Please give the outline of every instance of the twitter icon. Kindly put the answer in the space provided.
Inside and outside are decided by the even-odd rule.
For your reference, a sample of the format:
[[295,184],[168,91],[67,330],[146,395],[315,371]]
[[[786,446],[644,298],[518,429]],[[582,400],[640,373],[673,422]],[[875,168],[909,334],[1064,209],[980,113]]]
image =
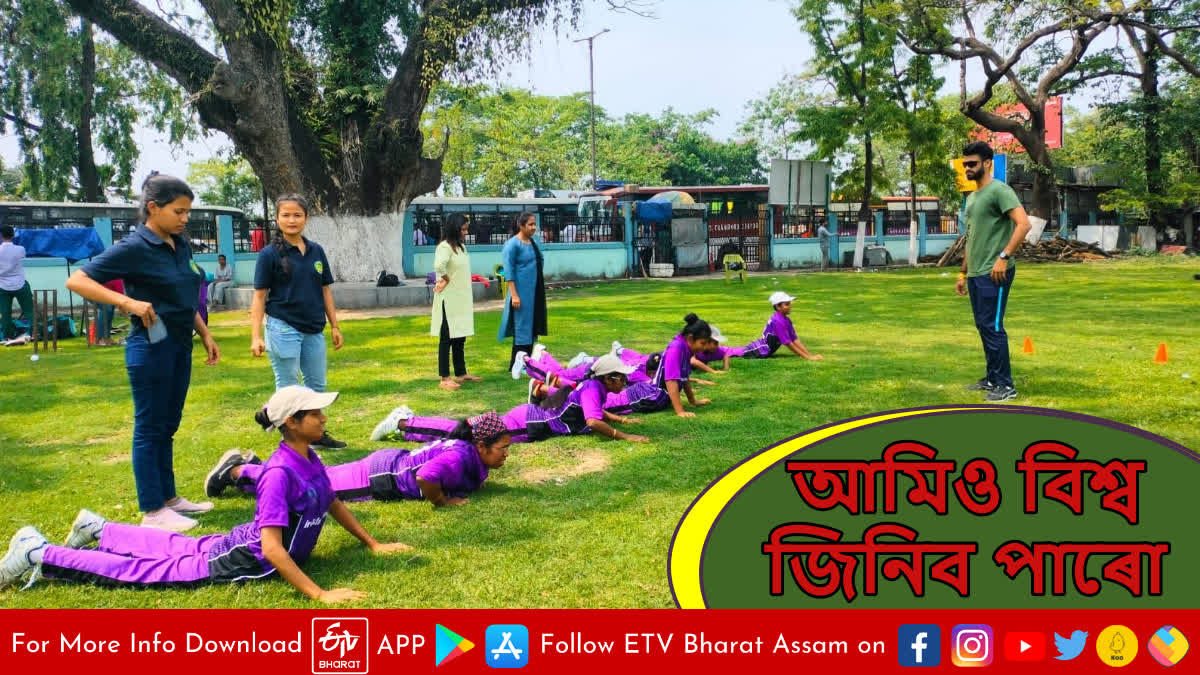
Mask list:
[[1059,653],[1055,658],[1056,660],[1067,661],[1077,658],[1082,652],[1086,645],[1088,634],[1087,632],[1076,630],[1071,635],[1069,639],[1063,637],[1056,633],[1054,635],[1054,640],[1055,646]]

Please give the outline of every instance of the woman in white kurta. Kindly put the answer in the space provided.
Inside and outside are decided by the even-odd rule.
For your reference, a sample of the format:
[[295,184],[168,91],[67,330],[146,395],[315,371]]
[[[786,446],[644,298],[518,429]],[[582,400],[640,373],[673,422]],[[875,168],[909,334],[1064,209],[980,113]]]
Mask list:
[[[467,217],[460,213],[449,214],[443,226],[441,239],[435,251],[434,270],[437,279],[434,289],[431,334],[439,337],[439,361],[440,388],[456,391],[464,381],[479,382],[481,378],[467,374],[464,350],[466,337],[473,335],[473,301],[470,260],[463,242],[468,231]],[[450,378],[450,361],[453,352],[454,378]]]

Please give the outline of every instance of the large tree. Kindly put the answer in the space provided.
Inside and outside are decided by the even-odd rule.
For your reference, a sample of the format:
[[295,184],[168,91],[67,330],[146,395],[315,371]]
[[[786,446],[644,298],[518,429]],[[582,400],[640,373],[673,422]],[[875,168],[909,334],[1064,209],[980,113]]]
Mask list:
[[[892,84],[895,78],[893,54],[899,40],[894,25],[880,17],[873,5],[865,0],[801,0],[792,11],[810,37],[814,52],[808,78],[810,83],[824,86],[824,90],[809,91],[813,104],[799,107],[797,139],[813,143],[815,158],[834,160],[852,144],[861,145],[862,153],[855,153],[850,172],[852,176],[861,175],[859,225],[863,228],[870,219],[870,203],[875,191],[877,164],[875,149],[877,138],[896,128],[906,112],[895,98]],[[840,181],[844,187],[858,182],[852,177]]]
[[0,125],[0,133],[10,126],[19,140],[27,197],[55,201],[67,199],[94,202],[106,201],[107,191],[128,192],[139,151],[134,139],[135,127],[143,124],[168,134],[173,144],[191,134],[190,118],[179,91],[130,51],[95,31],[90,21],[72,17],[64,3],[54,0],[13,0],[0,9]]
[[425,157],[422,118],[433,86],[448,72],[493,72],[525,44],[532,29],[548,23],[557,27],[573,23],[584,0],[199,0],[219,39],[221,54],[211,51],[136,0],[68,0],[71,6],[174,78],[192,97],[203,125],[228,134],[239,154],[248,160],[270,195],[299,190],[310,195],[322,211],[371,214],[402,209],[412,197],[435,190],[442,181],[442,157]]
[[[1157,229],[1165,226],[1168,210],[1179,205],[1176,195],[1169,194],[1178,184],[1168,182],[1168,170],[1164,163],[1169,150],[1163,146],[1178,135],[1166,136],[1164,132],[1182,111],[1165,100],[1162,89],[1191,76],[1187,70],[1196,71],[1196,60],[1190,53],[1200,33],[1200,0],[1168,0],[1140,3],[1141,13],[1122,18],[1115,44],[1097,55],[1095,69],[1075,75],[1078,83],[1121,77],[1134,86],[1133,96],[1106,105],[1106,117],[1119,116],[1141,128],[1140,144],[1142,165],[1136,169],[1141,175],[1138,188],[1128,184],[1123,192],[1126,212],[1137,211],[1140,218]],[[1175,53],[1172,58],[1164,54],[1163,46]],[[1130,200],[1138,203],[1137,209],[1130,209]]]
[[[989,131],[1011,133],[1025,150],[1034,166],[1032,215],[1049,218],[1054,202],[1053,162],[1045,141],[1047,101],[1072,92],[1092,81],[1115,74],[1110,53],[1088,53],[1102,33],[1128,26],[1145,34],[1159,52],[1176,59],[1181,53],[1174,48],[1172,35],[1195,21],[1196,15],[1170,25],[1154,10],[1143,17],[1144,10],[1157,6],[1195,6],[1195,0],[1157,0],[1128,4],[1121,2],[1098,3],[1093,0],[1036,0],[1016,3],[991,0],[900,0],[899,20],[904,41],[915,53],[945,56],[962,62],[960,81],[960,111]],[[1006,80],[1017,101],[1029,112],[1025,121],[988,109],[998,85]],[[977,93],[967,94],[966,62],[975,60],[982,69],[985,84]]]

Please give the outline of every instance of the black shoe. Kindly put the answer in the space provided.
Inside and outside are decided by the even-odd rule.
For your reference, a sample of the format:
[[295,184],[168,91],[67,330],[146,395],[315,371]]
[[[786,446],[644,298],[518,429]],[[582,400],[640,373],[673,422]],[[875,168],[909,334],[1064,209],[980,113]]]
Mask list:
[[976,382],[964,386],[964,390],[969,391],[985,391],[990,392],[997,387],[984,378]]
[[1014,399],[1018,396],[1015,388],[1010,386],[997,386],[989,391],[985,398],[986,402],[1000,402]]
[[319,449],[342,449],[347,447],[347,443],[339,441],[331,436],[328,432],[325,432],[321,439],[314,443],[312,447]]
[[232,449],[223,454],[215,466],[208,474],[205,481],[205,494],[209,497],[216,497],[222,494],[226,488],[233,486],[235,482],[231,473],[233,468],[249,462],[240,449]]

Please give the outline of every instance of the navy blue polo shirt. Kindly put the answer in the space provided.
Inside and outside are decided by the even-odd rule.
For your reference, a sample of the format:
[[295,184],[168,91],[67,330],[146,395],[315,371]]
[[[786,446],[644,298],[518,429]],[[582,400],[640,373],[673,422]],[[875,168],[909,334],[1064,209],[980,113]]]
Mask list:
[[[123,280],[125,295],[139,301],[149,302],[172,338],[191,343],[200,287],[204,279],[203,273],[193,260],[190,245],[183,236],[171,235],[174,245],[174,250],[143,223],[136,228],[135,232],[107,249],[84,265],[82,269],[88,277],[102,284],[117,279]],[[131,319],[134,332],[146,330],[140,319],[134,315]]]
[[[261,250],[257,259],[254,284],[256,290],[268,289],[265,311],[267,315],[286,322],[300,332],[310,334],[323,332],[326,320],[322,287],[335,283],[322,246],[304,238],[305,252],[301,253],[298,247],[282,242],[282,253],[277,244],[268,245]],[[285,257],[289,262],[290,270],[285,274],[281,263]]]

